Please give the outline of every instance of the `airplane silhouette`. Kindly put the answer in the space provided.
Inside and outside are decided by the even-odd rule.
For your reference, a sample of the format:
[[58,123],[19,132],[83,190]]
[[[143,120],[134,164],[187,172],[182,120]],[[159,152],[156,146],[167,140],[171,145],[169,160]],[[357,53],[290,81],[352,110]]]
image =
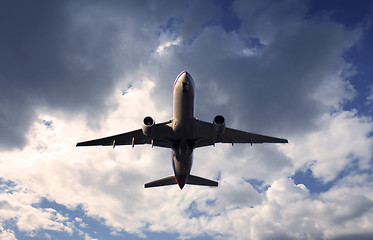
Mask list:
[[195,86],[192,76],[187,72],[183,70],[177,77],[174,83],[173,92],[173,118],[166,122],[156,124],[153,118],[149,116],[144,118],[142,128],[137,130],[108,137],[83,142],[79,142],[76,146],[112,146],[113,148],[117,145],[134,145],[150,144],[153,146],[169,148],[172,149],[172,163],[174,175],[144,184],[145,188],[155,187],[176,184],[182,189],[185,184],[209,186],[218,186],[218,182],[192,175],[190,173],[193,161],[193,151],[195,148],[213,145],[217,143],[229,143],[233,145],[235,143],[265,143],[288,143],[288,140],[246,132],[225,127],[225,120],[223,116],[217,114],[212,123],[199,120],[194,117],[194,102]]

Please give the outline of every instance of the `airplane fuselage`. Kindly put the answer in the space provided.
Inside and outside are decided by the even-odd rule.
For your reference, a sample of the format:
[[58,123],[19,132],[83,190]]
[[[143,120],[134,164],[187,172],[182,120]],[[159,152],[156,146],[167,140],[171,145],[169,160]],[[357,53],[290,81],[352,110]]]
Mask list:
[[194,82],[190,74],[184,71],[185,72],[180,73],[176,79],[174,84],[173,97],[173,114],[172,127],[177,137],[180,141],[173,147],[172,162],[175,178],[181,189],[184,186],[190,173],[193,161],[193,147],[188,140],[195,138],[194,117]]

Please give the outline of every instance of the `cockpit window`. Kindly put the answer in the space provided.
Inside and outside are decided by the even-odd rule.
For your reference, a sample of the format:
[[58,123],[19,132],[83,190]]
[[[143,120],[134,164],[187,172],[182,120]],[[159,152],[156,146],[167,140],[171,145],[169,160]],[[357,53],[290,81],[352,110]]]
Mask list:
[[183,87],[183,93],[187,93],[189,90],[189,82],[184,82],[182,83]]

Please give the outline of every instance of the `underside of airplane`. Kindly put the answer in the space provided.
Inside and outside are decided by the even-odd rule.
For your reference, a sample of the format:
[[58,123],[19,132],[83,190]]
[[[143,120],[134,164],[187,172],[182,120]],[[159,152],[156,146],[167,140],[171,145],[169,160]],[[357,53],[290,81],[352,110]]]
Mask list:
[[174,175],[144,184],[146,188],[178,184],[181,190],[185,184],[208,186],[218,186],[218,182],[200,177],[192,175],[190,173],[193,161],[193,149],[201,147],[214,145],[217,143],[231,143],[229,144],[242,143],[256,144],[259,143],[288,143],[289,140],[246,132],[226,127],[224,117],[218,114],[211,123],[199,120],[194,117],[194,98],[195,90],[193,78],[188,72],[182,71],[177,77],[174,83],[173,102],[173,118],[168,121],[156,124],[153,118],[148,116],[144,118],[142,128],[137,130],[108,137],[83,142],[79,142],[76,146],[111,146],[114,148],[118,145],[131,145],[131,146],[147,144],[158,147],[170,148],[172,151],[172,164],[174,171]]

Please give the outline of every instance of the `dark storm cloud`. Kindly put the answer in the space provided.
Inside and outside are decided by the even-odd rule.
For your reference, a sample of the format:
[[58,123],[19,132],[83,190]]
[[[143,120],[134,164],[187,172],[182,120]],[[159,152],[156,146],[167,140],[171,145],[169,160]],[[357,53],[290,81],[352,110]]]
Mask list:
[[1,102],[0,131],[2,135],[0,139],[0,145],[4,147],[18,147],[24,144],[24,135],[27,131],[30,124],[35,118],[35,108],[39,105],[44,105],[50,108],[61,108],[72,114],[77,114],[79,110],[93,111],[94,107],[101,110],[105,105],[104,96],[108,94],[113,84],[116,66],[111,55],[113,46],[111,38],[105,38],[110,35],[115,38],[116,28],[107,28],[101,32],[102,36],[94,36],[89,28],[94,26],[86,26],[74,27],[71,21],[73,20],[64,2],[44,1],[32,2],[28,1],[20,2],[2,2],[0,13],[0,30],[2,34],[0,41],[0,60]]
[[[24,135],[27,131],[30,124],[35,118],[35,108],[40,105],[55,109],[65,109],[67,114],[74,115],[81,111],[91,113],[93,119],[97,117],[99,112],[107,108],[107,97],[112,89],[115,78],[120,71],[120,67],[117,60],[127,54],[128,46],[118,50],[120,28],[123,23],[112,21],[110,15],[104,11],[97,11],[99,7],[93,3],[85,6],[77,4],[73,7],[66,2],[55,1],[19,2],[6,1],[2,3],[0,10],[0,30],[2,36],[0,40],[0,79],[1,83],[0,128],[1,135],[0,146],[4,147],[18,147],[24,144]],[[131,58],[132,64],[136,64],[137,59]],[[127,9],[122,9],[124,13]]]
[[206,15],[194,1],[177,5],[168,1],[147,2],[139,4],[131,1],[108,1],[104,2],[96,1],[41,1],[33,2],[27,1],[21,2],[3,1],[0,8],[0,80],[1,85],[0,94],[0,147],[22,147],[25,143],[24,136],[36,116],[36,110],[39,106],[60,110],[71,117],[80,113],[89,117],[92,126],[96,125],[105,114],[110,105],[110,97],[119,76],[131,76],[139,71],[140,65],[146,68],[148,58],[158,46],[157,34],[173,19],[177,19],[176,24],[179,31],[191,38],[203,30],[203,25],[194,24],[184,19],[193,17],[200,21],[209,21],[214,13],[212,3],[204,3],[205,7],[211,10]]

